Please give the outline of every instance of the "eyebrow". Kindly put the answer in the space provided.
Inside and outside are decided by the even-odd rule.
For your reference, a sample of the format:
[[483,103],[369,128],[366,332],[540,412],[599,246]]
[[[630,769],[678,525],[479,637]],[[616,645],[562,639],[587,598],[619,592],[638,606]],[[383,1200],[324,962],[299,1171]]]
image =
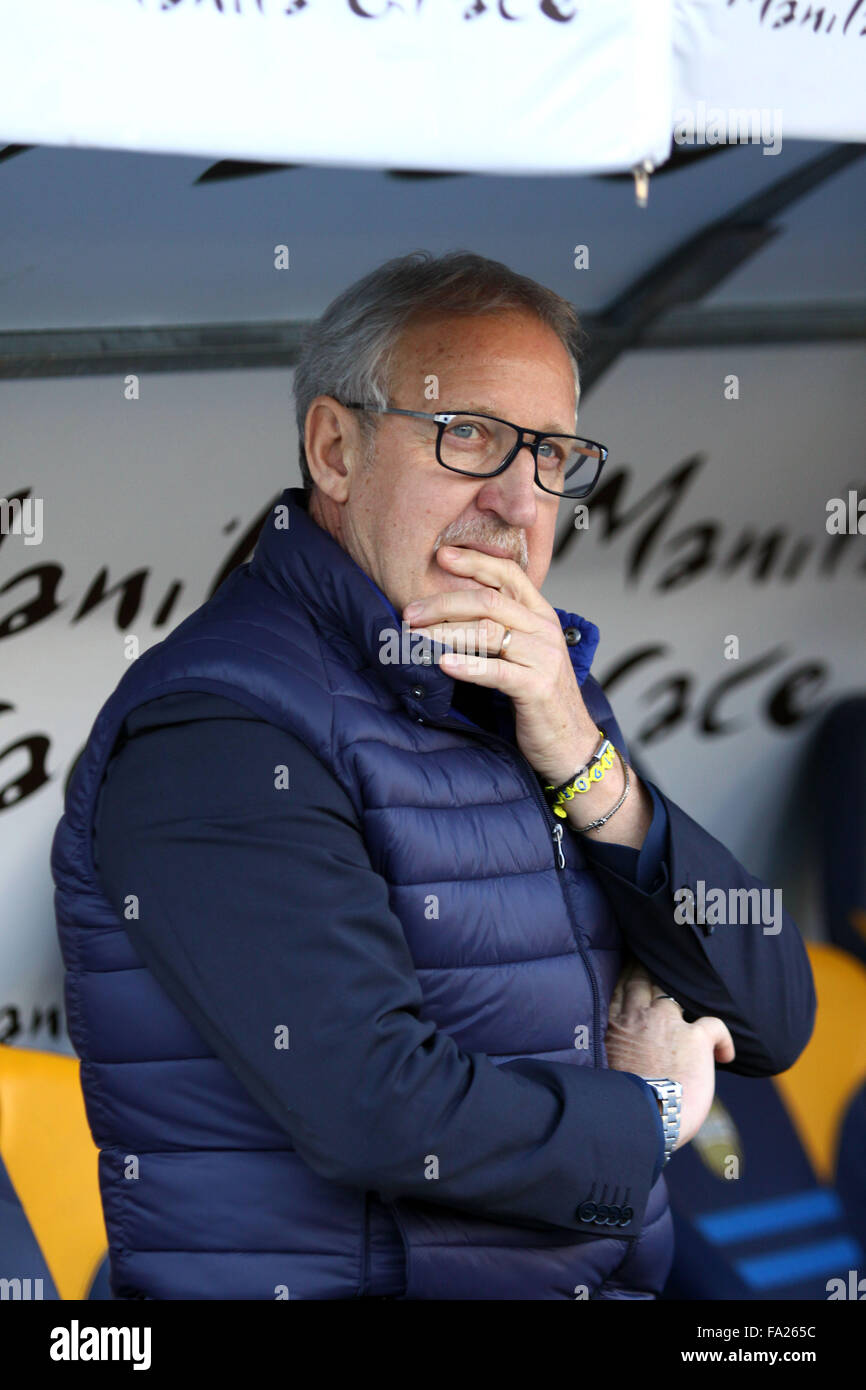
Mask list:
[[[496,412],[488,406],[475,403],[469,403],[463,408],[463,412],[453,412],[456,413],[472,413],[495,416]],[[540,428],[539,433],[546,434],[555,434],[574,435],[574,429],[567,429],[556,423],[550,423]]]

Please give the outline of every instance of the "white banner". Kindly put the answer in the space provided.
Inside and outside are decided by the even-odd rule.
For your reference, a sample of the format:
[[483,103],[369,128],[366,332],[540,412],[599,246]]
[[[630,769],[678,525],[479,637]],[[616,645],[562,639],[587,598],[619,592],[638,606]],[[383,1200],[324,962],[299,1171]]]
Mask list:
[[674,0],[674,49],[675,53],[674,142],[690,144],[689,127],[696,143],[762,143],[766,154],[778,154],[783,137],[855,141],[866,141],[866,84],[863,71],[866,48],[866,0],[831,0],[827,3],[809,3],[805,0]]
[[627,169],[645,158],[661,164],[670,151],[671,66],[671,0],[455,0],[101,0],[0,0],[0,142],[84,146],[241,159],[512,173],[564,173]]

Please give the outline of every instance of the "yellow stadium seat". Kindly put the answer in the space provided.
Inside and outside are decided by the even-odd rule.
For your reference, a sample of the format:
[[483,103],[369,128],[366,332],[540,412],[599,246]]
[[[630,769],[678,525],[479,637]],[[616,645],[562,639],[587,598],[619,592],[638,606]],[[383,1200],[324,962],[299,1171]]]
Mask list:
[[[49,1268],[61,1299],[84,1299],[106,1254],[107,1241],[98,1183],[98,1152],[89,1130],[80,1083],[80,1062],[75,1058],[0,1044],[0,1155]],[[813,1037],[793,1067],[773,1079],[820,1181],[833,1184],[842,1119],[853,1096],[866,1079],[866,968],[852,956],[831,944],[807,944],[819,1003]]]
[[60,1299],[85,1299],[95,1274],[106,1254],[107,1240],[98,1183],[98,1152],[89,1129],[79,1077],[80,1063],[76,1058],[0,1044],[0,1155],[54,1280]]
[[807,943],[818,1002],[815,1026],[811,1040],[793,1067],[773,1078],[818,1178],[831,1185],[836,1172],[840,1132],[845,1113],[853,1097],[866,1080],[866,968],[851,954],[830,944]]

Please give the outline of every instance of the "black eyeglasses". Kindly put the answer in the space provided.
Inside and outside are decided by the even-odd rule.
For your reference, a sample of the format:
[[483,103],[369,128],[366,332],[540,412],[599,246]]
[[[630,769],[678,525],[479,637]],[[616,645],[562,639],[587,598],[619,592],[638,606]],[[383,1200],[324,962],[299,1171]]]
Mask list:
[[599,443],[571,435],[545,433],[527,429],[492,415],[469,413],[431,413],[352,402],[343,402],[344,407],[373,413],[401,415],[434,422],[438,429],[435,448],[437,462],[451,471],[472,477],[493,477],[505,471],[523,446],[530,448],[535,464],[535,483],[546,492],[563,497],[584,497],[595,487],[608,454],[607,448]]

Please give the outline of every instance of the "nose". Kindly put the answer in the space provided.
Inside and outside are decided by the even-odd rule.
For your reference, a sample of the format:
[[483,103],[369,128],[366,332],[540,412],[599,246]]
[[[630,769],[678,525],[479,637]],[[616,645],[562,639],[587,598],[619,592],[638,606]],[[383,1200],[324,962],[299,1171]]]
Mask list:
[[529,443],[523,443],[507,468],[499,475],[486,479],[475,499],[475,504],[479,510],[493,512],[510,526],[528,529],[536,522],[538,497],[535,487],[535,462]]

